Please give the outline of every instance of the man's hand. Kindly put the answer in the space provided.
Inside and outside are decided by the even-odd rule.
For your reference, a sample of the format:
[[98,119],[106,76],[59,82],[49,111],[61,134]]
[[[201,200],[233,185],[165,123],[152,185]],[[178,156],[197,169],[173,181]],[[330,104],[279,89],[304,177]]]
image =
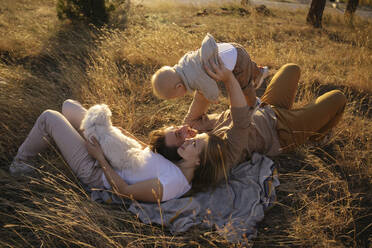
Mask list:
[[100,160],[105,159],[104,154],[100,145],[94,136],[93,138],[92,136],[92,140],[91,142],[87,140],[85,142],[86,147],[89,155],[96,159],[100,161]]
[[211,59],[208,61],[214,71],[210,70],[204,63],[203,65],[205,70],[211,78],[212,78],[216,81],[221,81],[226,84],[227,83],[230,81],[233,76],[233,75],[232,71],[228,70],[224,65],[220,57],[221,56],[218,56],[218,60],[219,64],[218,65]]
[[[209,62],[213,68],[214,72],[205,66],[204,67],[206,71],[209,75],[211,77],[217,81],[222,81],[225,85],[229,96],[230,102],[230,106],[233,107],[243,107],[247,106],[247,102],[238,81],[237,80],[232,72],[227,69],[223,64],[220,57],[219,58],[219,65],[216,65],[213,61],[209,61]],[[255,101],[255,98],[252,100]]]

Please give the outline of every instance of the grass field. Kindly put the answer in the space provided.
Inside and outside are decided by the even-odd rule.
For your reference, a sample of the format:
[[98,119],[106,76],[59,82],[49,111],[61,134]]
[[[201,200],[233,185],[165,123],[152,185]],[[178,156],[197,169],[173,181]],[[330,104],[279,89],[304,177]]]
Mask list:
[[[13,178],[8,174],[8,166],[39,114],[48,109],[60,110],[62,102],[68,98],[79,100],[87,106],[97,103],[107,103],[113,111],[113,122],[128,129],[146,142],[149,131],[167,124],[180,124],[191,101],[191,96],[175,101],[162,101],[153,96],[149,81],[152,73],[162,65],[174,65],[185,52],[196,49],[208,31],[219,41],[233,41],[244,45],[256,62],[270,67],[272,74],[286,63],[292,62],[300,65],[302,72],[296,106],[301,106],[327,90],[340,89],[347,95],[348,101],[343,120],[334,130],[331,140],[325,145],[310,144],[300,147],[296,151],[273,158],[279,167],[281,185],[278,189],[278,203],[266,213],[265,220],[258,225],[258,237],[251,242],[256,247],[371,247],[372,213],[372,113],[371,109],[372,97],[372,26],[369,20],[356,18],[353,27],[344,24],[342,15],[324,14],[322,30],[306,26],[306,11],[289,12],[276,9],[261,10],[249,6],[242,10],[239,5],[197,7],[157,1],[150,6],[132,4],[127,17],[117,9],[111,26],[97,30],[86,25],[74,26],[57,20],[54,0],[2,0],[0,4],[0,183],[2,191],[0,198],[0,247],[234,247],[212,230],[195,228],[183,234],[173,235],[160,226],[145,225],[121,206],[104,205],[91,202],[57,151],[52,148],[35,159],[38,171],[30,177]],[[227,100],[221,96],[221,104],[212,106],[210,112],[220,111],[226,108]]]

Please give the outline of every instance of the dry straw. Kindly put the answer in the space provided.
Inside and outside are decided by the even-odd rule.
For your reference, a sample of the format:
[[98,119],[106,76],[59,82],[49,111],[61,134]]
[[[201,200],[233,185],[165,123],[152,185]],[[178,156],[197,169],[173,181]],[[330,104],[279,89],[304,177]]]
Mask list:
[[[266,213],[266,217],[259,227],[259,236],[254,242],[257,247],[279,246],[318,247],[366,247],[371,240],[371,185],[372,181],[371,110],[372,27],[370,20],[356,18],[353,28],[344,24],[343,16],[325,12],[322,31],[305,26],[306,11],[289,12],[270,8],[268,14],[257,11],[254,6],[247,6],[244,12],[239,5],[207,6],[157,3],[150,6],[132,3],[127,24],[99,30],[85,26],[72,27],[58,22],[55,13],[55,0],[2,0],[0,8],[0,154],[2,193],[0,197],[0,247],[27,247],[221,247],[232,246],[214,230],[194,229],[181,235],[171,235],[164,226],[146,225],[127,212],[125,206],[99,204],[92,202],[56,151],[51,149],[33,161],[38,172],[31,177],[13,178],[8,174],[7,167],[40,113],[48,108],[60,110],[62,102],[68,98],[80,100],[86,106],[97,103],[107,103],[113,111],[114,124],[124,127],[146,141],[149,131],[167,124],[180,124],[192,97],[174,101],[162,101],[154,97],[150,85],[151,74],[163,65],[173,65],[187,51],[197,49],[206,32],[211,32],[218,41],[233,41],[243,44],[258,64],[268,65],[273,73],[286,63],[291,62],[299,64],[302,70],[296,108],[307,103],[326,90],[339,88],[348,96],[348,102],[343,120],[335,129],[329,141],[324,145],[310,144],[298,148],[295,152],[275,158],[275,162],[281,166],[279,170],[281,185],[278,190],[278,203]],[[210,112],[225,110],[227,100],[221,96],[221,104],[211,106]]]

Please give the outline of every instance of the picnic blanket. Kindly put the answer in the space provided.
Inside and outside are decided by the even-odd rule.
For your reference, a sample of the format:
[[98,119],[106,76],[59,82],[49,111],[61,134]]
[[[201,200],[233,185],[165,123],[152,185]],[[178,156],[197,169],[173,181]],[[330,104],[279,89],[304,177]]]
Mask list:
[[[265,156],[257,153],[254,153],[250,161],[245,162],[232,169],[228,179],[213,190],[205,192],[201,192],[191,196],[170,200],[161,204],[132,202],[129,207],[129,211],[137,215],[142,222],[147,223],[154,223],[166,226],[173,233],[183,232],[188,230],[191,226],[200,225],[203,227],[212,227],[216,228],[217,232],[231,242],[236,242],[254,238],[257,234],[256,224],[264,218],[264,210],[275,202],[276,196],[275,189],[279,184],[277,171],[272,160]],[[93,191],[91,195],[93,200],[105,202],[123,203],[123,201],[106,191]]]

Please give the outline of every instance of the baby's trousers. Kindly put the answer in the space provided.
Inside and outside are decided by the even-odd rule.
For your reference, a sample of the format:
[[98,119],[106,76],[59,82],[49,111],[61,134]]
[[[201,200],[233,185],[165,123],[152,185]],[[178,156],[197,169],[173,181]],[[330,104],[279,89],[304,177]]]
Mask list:
[[49,110],[44,111],[38,118],[26,139],[20,147],[15,158],[26,161],[44,150],[54,141],[65,160],[80,181],[90,187],[97,188],[103,188],[103,185],[101,177],[103,172],[97,161],[89,155],[85,146],[85,141],[77,130],[78,130],[81,122],[84,117],[86,110],[77,102],[70,100],[66,100],[63,105],[62,111],[65,115],[65,116],[58,112],[57,111]]
[[260,74],[260,69],[254,61],[252,61],[248,53],[242,45],[235,43],[230,43],[236,48],[237,52],[237,59],[236,64],[233,70],[233,73],[235,77],[239,83],[243,91],[248,87],[251,86],[252,81],[255,81]]
[[304,143],[309,139],[316,139],[321,137],[339,122],[343,114],[346,103],[346,97],[341,91],[335,90],[328,92],[320,96],[312,103],[298,109],[292,109],[296,94],[300,75],[300,68],[295,64],[286,64],[275,74],[261,99],[263,103],[271,104],[277,118],[277,125],[276,127],[281,147],[283,151],[290,150]]

